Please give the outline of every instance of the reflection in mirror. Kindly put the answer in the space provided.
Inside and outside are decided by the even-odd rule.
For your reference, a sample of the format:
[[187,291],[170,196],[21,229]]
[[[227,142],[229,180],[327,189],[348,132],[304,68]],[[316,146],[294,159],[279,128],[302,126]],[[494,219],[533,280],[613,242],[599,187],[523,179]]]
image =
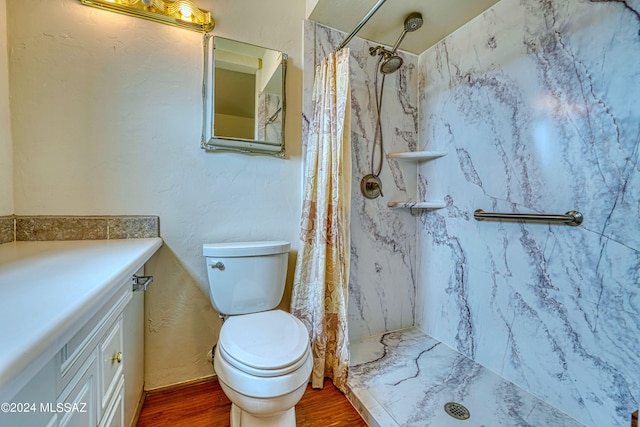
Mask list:
[[287,55],[281,52],[223,38],[205,35],[204,88],[204,115],[202,147],[209,150],[227,150],[284,156],[285,86],[286,65]]

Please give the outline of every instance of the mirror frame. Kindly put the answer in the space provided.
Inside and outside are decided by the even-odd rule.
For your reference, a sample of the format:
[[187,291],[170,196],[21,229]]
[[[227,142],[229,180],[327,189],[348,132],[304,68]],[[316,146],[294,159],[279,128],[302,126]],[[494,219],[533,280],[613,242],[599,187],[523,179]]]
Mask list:
[[203,39],[204,51],[203,100],[203,124],[201,144],[201,148],[210,151],[227,151],[268,155],[284,158],[285,155],[286,92],[285,88],[287,63],[288,55],[283,52],[281,61],[282,71],[282,136],[280,142],[261,141],[239,138],[215,136],[214,132],[215,108],[215,43],[213,34],[205,34]]

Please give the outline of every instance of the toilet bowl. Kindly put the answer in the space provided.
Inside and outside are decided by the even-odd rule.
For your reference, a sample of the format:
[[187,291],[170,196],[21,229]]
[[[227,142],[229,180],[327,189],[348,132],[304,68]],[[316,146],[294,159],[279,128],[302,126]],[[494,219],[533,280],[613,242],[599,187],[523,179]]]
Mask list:
[[301,398],[306,388],[312,368],[312,359],[308,339],[308,333],[302,322],[288,313],[277,310],[231,317],[223,325],[214,357],[214,366],[223,390],[232,402],[231,427],[278,426],[278,427],[295,426],[295,406]]
[[285,242],[251,242],[247,243],[213,244],[203,245],[203,253],[207,258],[211,300],[214,307],[225,317],[214,353],[214,367],[223,391],[232,402],[230,418],[232,427],[296,427],[295,407],[306,390],[313,364],[307,329],[301,321],[289,313],[273,309],[279,304],[284,290],[289,244]]

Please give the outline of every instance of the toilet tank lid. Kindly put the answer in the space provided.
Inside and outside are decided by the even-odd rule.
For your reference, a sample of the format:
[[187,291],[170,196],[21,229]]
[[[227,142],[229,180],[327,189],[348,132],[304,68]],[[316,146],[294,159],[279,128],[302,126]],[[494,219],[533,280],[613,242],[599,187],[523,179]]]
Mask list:
[[253,256],[279,254],[288,252],[291,246],[289,242],[283,241],[254,241],[252,242],[231,242],[207,244],[203,244],[203,255],[206,257],[230,257]]

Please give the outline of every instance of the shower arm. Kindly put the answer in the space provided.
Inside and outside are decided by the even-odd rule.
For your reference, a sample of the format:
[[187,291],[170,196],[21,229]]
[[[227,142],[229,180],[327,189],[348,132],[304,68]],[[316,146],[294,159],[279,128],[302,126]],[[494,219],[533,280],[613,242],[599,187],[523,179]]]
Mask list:
[[403,40],[406,34],[407,34],[407,30],[405,29],[404,29],[401,34],[397,41],[393,47],[392,50],[392,54],[395,54],[399,46]]
[[387,0],[379,0],[372,8],[363,18],[357,26],[353,30],[338,47],[335,51],[337,52],[346,46],[349,42],[377,11],[385,2]]

